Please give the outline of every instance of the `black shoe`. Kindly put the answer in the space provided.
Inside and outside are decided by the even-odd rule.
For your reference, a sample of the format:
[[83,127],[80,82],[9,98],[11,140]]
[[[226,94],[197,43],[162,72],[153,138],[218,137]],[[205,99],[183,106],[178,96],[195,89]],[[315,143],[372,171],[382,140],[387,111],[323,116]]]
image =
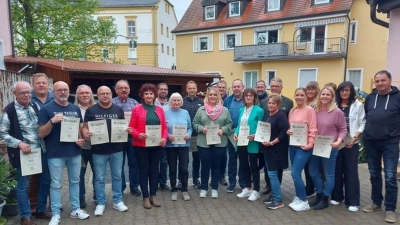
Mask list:
[[261,194],[265,194],[263,195],[270,193],[271,192],[271,188],[268,184],[262,191]]
[[197,179],[193,181],[193,184],[196,189],[200,189],[201,188],[201,184],[199,180],[197,180]]
[[160,184],[160,189],[162,190],[171,191],[171,188],[166,184]]
[[176,186],[176,190],[181,190],[182,188],[182,184],[180,180]]
[[326,208],[329,207],[328,201],[329,197],[329,196],[322,195],[322,199],[315,205],[314,205],[313,209],[316,210],[321,210]]
[[264,205],[265,204],[269,204],[273,202],[274,200],[273,195],[272,197],[272,193],[271,195],[263,200]]
[[142,194],[140,190],[138,188],[134,188],[130,190],[130,193],[135,196],[140,196]]
[[224,186],[227,186],[228,184],[228,183],[224,177],[220,179],[220,184]]
[[317,195],[315,199],[311,202],[309,202],[310,207],[314,207],[316,205],[322,200],[323,194],[321,193],[317,193]]

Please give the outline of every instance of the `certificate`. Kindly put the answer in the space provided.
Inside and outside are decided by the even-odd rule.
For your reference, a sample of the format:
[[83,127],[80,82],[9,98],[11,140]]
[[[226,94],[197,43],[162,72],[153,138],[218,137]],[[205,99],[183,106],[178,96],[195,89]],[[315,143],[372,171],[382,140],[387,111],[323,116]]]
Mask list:
[[290,130],[292,131],[292,135],[290,135],[290,141],[289,145],[296,146],[303,146],[307,145],[308,129],[307,124],[303,123],[291,123],[290,126]]
[[207,125],[205,126],[207,130],[206,136],[206,140],[208,146],[209,145],[221,144],[221,138],[218,134],[219,129],[220,129],[218,124],[216,125]]
[[257,130],[256,128],[255,138],[254,140],[258,142],[268,142],[270,141],[271,131],[271,124],[266,122],[258,121]]
[[237,146],[247,146],[249,142],[249,141],[248,137],[250,133],[249,126],[240,126],[239,129],[239,133],[238,137]]
[[146,141],[146,147],[150,147],[159,146],[161,139],[161,125],[146,125],[145,131],[147,136]]
[[111,143],[115,143],[126,142],[128,141],[128,134],[126,130],[127,128],[127,124],[125,119],[111,119]]
[[331,145],[333,142],[334,137],[332,136],[325,136],[317,135],[315,139],[314,145],[313,154],[314,155],[326,158],[329,158],[332,150],[332,146]]
[[342,143],[340,144],[338,148],[339,150],[345,147],[345,145],[350,143],[352,140],[352,138],[350,136],[349,131],[346,135],[346,136]]
[[31,148],[31,153],[29,154],[23,154],[22,150],[20,150],[20,158],[21,172],[22,176],[26,176],[29,175],[42,173],[42,169],[41,152],[41,148]]
[[109,138],[108,133],[107,124],[106,120],[97,120],[95,121],[89,121],[88,123],[89,131],[93,134],[90,138],[91,141],[91,145],[103,144],[104,143],[109,143]]
[[173,140],[172,143],[173,144],[186,144],[186,139],[185,141],[184,137],[187,133],[187,125],[173,125],[173,130],[172,134],[175,138],[174,142]]
[[78,132],[79,132],[79,128],[80,118],[72,117],[64,117],[64,119],[61,123],[60,138],[60,142],[75,142],[77,141],[79,137]]
[[238,141],[234,140],[234,133],[232,133],[232,134],[228,136],[229,141],[231,142],[232,146],[236,148],[237,144],[237,142]]
[[132,112],[131,111],[129,112],[124,112],[124,117],[128,128],[130,121]]

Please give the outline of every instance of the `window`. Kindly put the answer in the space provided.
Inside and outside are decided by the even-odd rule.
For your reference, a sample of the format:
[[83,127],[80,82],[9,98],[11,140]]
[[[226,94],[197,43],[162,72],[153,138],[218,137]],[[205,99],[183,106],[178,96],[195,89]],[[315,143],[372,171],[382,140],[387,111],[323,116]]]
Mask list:
[[244,82],[245,80],[244,86],[247,88],[255,88],[256,86],[256,84],[258,80],[258,72],[256,71],[248,71],[244,73]]
[[346,79],[347,80],[353,83],[354,86],[356,90],[362,90],[362,69],[348,69]]
[[316,69],[300,69],[299,72],[299,83],[298,87],[306,87],[307,83],[311,81],[316,81]]
[[307,42],[311,41],[312,31],[312,27],[303,27],[305,28],[300,28],[300,42]]
[[166,27],[166,36],[169,37],[169,29],[170,28]]
[[193,39],[193,52],[200,52],[213,51],[213,36],[211,35],[204,35],[200,36],[194,36]]
[[211,5],[213,6],[206,6],[205,9],[205,20],[210,20],[215,19],[215,5]]
[[350,38],[349,42],[352,43],[356,44],[354,43],[356,43],[357,35],[357,21],[351,21],[350,26],[350,32],[349,36]]
[[136,32],[135,31],[135,22],[133,21],[128,21],[127,24],[127,29],[128,33],[127,36],[130,37],[134,37]]
[[280,0],[268,0],[268,11],[275,11],[280,10]]
[[128,51],[128,59],[132,60],[133,59],[137,59],[137,53],[136,48],[129,48]]
[[175,54],[175,51],[173,47],[172,49],[172,56],[176,55]]
[[240,16],[240,2],[238,1],[234,2],[229,3],[229,17]]
[[234,32],[232,33],[223,33],[219,35],[219,49],[222,50],[230,50],[234,49],[235,46],[240,46],[241,44],[241,32]]
[[109,50],[107,48],[103,48],[102,51],[102,59],[104,60],[108,60],[109,58]]
[[170,13],[169,10],[169,5],[166,1],[165,4],[165,12],[169,14]]
[[267,31],[257,32],[256,35],[256,43],[259,44],[274,43],[278,42],[278,30],[269,30],[271,31]]
[[323,25],[321,26],[305,27],[301,27],[299,30],[298,41],[300,42],[297,44],[302,46],[306,49],[310,49],[310,53],[318,53],[325,52],[326,46],[325,36],[326,32],[326,27],[327,26]]
[[162,22],[161,25],[161,35],[163,35],[164,31],[163,32],[164,28]]
[[174,40],[174,36],[176,35],[172,34],[171,33],[172,40]]
[[328,3],[331,1],[329,0],[314,0],[315,4],[321,4]]
[[161,44],[161,52],[164,53],[164,44]]
[[167,55],[169,55],[169,46],[167,46]]
[[274,70],[267,70],[266,73],[266,85],[268,90],[270,90],[270,83],[272,79],[276,77],[276,71]]

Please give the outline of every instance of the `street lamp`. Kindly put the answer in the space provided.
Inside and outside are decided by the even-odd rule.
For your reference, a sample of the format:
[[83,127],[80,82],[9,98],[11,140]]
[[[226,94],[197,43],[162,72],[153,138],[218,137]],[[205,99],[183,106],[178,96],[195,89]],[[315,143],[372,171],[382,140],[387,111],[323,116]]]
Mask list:
[[114,64],[116,60],[115,49],[116,49],[115,44],[117,38],[120,37],[125,37],[127,39],[131,39],[131,37],[129,37],[122,35],[119,34],[114,37],[113,46],[113,62]]

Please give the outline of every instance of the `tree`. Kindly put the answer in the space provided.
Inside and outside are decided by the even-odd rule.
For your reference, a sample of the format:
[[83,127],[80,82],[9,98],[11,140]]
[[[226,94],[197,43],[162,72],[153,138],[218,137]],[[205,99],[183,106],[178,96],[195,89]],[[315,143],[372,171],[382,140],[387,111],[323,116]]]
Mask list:
[[100,3],[96,0],[13,0],[12,6],[12,17],[14,37],[14,44],[21,54],[29,56],[40,57],[70,59],[93,59],[101,57],[100,49],[111,45],[111,42],[117,31],[112,19],[100,19],[96,20],[93,18]]

